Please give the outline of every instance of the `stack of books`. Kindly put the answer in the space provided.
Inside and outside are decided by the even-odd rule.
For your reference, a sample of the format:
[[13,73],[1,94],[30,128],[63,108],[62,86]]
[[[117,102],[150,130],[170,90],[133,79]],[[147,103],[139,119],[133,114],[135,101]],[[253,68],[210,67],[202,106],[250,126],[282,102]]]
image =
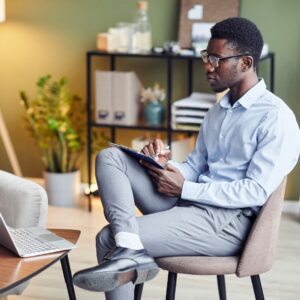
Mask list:
[[216,102],[216,94],[199,93],[193,92],[189,97],[175,101],[172,105],[172,129],[180,129],[187,130],[198,131],[201,124],[202,124],[204,117],[207,112]]

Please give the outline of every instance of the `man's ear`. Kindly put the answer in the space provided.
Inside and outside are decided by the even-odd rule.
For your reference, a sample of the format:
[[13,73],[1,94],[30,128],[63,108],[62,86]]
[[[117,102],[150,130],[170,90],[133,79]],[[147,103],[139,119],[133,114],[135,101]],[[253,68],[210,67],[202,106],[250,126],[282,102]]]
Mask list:
[[246,72],[247,71],[253,67],[253,57],[251,56],[243,56],[242,59],[242,64],[241,66],[242,72]]

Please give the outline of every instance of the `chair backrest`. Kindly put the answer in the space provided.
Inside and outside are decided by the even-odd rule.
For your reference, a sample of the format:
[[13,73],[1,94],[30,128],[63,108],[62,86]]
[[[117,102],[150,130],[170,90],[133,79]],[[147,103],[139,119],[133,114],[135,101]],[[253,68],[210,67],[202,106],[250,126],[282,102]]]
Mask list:
[[41,186],[34,182],[20,177],[4,171],[0,171],[0,210],[7,224],[13,228],[26,227],[45,226],[47,217],[48,204],[48,200],[46,192]]
[[[47,195],[44,189],[34,182],[9,173],[8,172],[0,171],[0,210],[7,224],[13,228],[26,227],[32,227],[39,226],[43,227],[46,225],[48,205]],[[0,298],[6,296],[6,295],[21,294],[29,282],[27,281],[9,290],[4,293],[0,294]]]
[[269,270],[273,263],[276,247],[278,236],[285,189],[286,183],[286,177],[284,179],[277,189],[272,193],[266,203],[262,208],[253,225],[247,239],[235,274],[239,277],[250,276],[263,273]]

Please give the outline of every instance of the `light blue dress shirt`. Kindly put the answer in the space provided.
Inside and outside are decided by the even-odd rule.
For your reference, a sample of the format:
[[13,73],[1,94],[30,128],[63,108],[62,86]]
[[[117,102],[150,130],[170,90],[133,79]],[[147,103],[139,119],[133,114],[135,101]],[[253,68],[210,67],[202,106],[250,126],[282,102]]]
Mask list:
[[262,79],[245,94],[231,107],[228,93],[217,103],[207,113],[197,138],[195,150],[187,157],[186,161],[180,164],[172,162],[181,172],[185,178],[181,199],[214,206],[230,208],[256,207],[255,211],[264,204],[268,197],[279,185],[283,179],[294,167],[298,160],[300,149],[300,131],[294,115],[288,106],[279,98],[266,89],[265,81]]

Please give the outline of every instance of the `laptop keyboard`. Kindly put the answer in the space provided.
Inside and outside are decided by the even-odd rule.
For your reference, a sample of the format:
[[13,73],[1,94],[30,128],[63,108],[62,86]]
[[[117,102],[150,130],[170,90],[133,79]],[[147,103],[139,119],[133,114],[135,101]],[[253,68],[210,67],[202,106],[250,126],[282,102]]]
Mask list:
[[37,236],[26,230],[27,229],[16,229],[10,230],[10,234],[11,234],[16,245],[18,249],[18,251],[24,254],[39,253],[45,251],[54,250],[58,249],[57,247],[50,243],[43,241],[38,240]]

